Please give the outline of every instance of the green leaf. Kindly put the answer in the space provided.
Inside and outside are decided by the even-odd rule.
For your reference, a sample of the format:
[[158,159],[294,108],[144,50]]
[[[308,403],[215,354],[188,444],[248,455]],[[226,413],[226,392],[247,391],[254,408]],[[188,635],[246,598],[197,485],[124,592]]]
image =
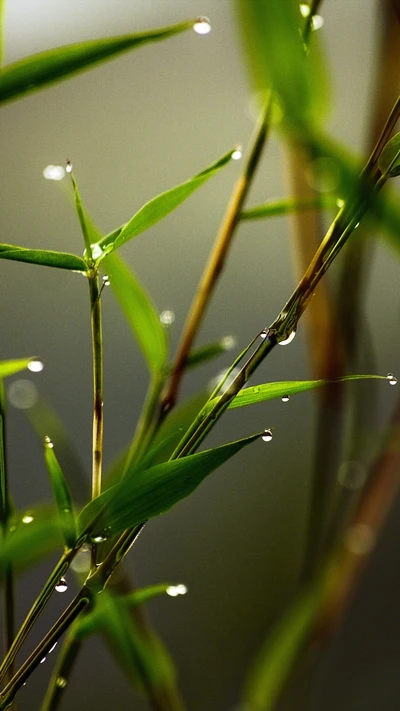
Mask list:
[[103,635],[115,658],[133,686],[143,692],[151,690],[152,698],[157,697],[158,692],[164,690],[168,693],[174,689],[176,676],[174,666],[164,646],[154,632],[147,626],[137,623],[134,616],[129,613],[126,603],[123,599],[114,597],[107,589],[95,597],[94,609],[79,619],[74,629],[77,638],[83,638],[91,634],[99,632]]
[[97,515],[95,526],[90,528],[92,535],[103,535],[105,530],[113,535],[166,511],[183,498],[189,496],[206,477],[244,447],[259,438],[260,433],[241,440],[175,460],[159,464],[146,470],[129,471],[120,483],[104,492],[101,496],[89,503],[81,512],[79,519],[80,530],[84,530]]
[[123,596],[120,599],[123,604],[129,607],[132,606],[142,605],[150,600],[163,594],[168,594],[168,590],[177,586],[170,583],[158,583],[160,584],[153,585],[138,589],[133,592]]
[[17,359],[5,361],[0,361],[0,378],[8,377],[17,373],[27,368],[32,361],[35,360],[34,358],[30,357],[31,358]]
[[218,341],[207,344],[191,351],[188,356],[184,367],[188,369],[197,367],[227,352],[235,345],[235,339],[231,336],[225,336]]
[[276,704],[295,661],[307,636],[319,605],[320,594],[319,587],[315,586],[304,591],[289,609],[275,629],[268,637],[248,675],[244,693],[245,704],[249,711],[271,711],[276,708]]
[[86,249],[85,253],[94,259],[96,257],[92,254],[91,245],[97,243],[101,238],[101,234],[95,225],[85,208],[79,192],[78,186],[72,171],[72,165],[69,164],[70,169],[68,171],[70,175],[73,187],[75,202],[75,207],[81,227],[82,232]]
[[395,177],[400,175],[400,131],[392,137],[392,138],[385,146],[378,160],[378,164],[382,174],[387,175],[390,177]]
[[46,437],[44,444],[44,452],[46,465],[48,470],[61,523],[61,529],[67,549],[74,547],[76,540],[76,532],[74,510],[72,499],[67,482],[53,449],[53,445],[50,438]]
[[123,52],[136,48],[146,43],[164,39],[193,27],[195,21],[191,20],[167,27],[121,36],[83,42],[61,47],[26,57],[19,61],[5,67],[0,73],[0,103],[11,100],[40,89],[52,83],[68,77]]
[[304,199],[284,198],[275,200],[271,200],[266,203],[241,211],[240,220],[246,220],[261,219],[289,214],[303,210],[316,209],[321,209],[337,208],[337,197],[329,195],[321,195],[314,198]]
[[274,93],[274,97],[278,97],[283,116],[287,124],[308,133],[318,124],[321,114],[321,98],[325,93],[320,57],[316,57],[314,36],[310,52],[306,51],[302,35],[304,20],[301,15],[298,0],[237,0],[237,8],[239,16],[239,25],[246,48],[246,57],[250,59],[251,64],[258,88],[266,89],[272,87]]
[[37,249],[27,249],[18,246],[7,244],[0,244],[0,259],[6,259],[65,269],[82,272],[86,272],[86,262],[80,257],[73,254]]
[[[62,543],[59,518],[57,513],[48,509],[36,509],[23,515],[19,515],[12,526],[6,540],[0,546],[0,578],[3,578],[7,570],[7,566],[11,564],[14,572],[19,573],[35,565],[39,561],[58,548]],[[24,519],[28,522],[23,523]]]
[[154,374],[159,374],[165,367],[167,356],[167,342],[166,335],[159,318],[159,314],[145,290],[123,260],[117,254],[110,254],[105,258],[103,265],[109,278],[111,286],[132,331],[136,338],[150,371]]
[[132,218],[127,224],[107,235],[99,242],[99,246],[106,254],[120,247],[129,240],[146,230],[159,221],[175,209],[182,203],[196,190],[219,171],[223,167],[231,161],[233,151],[230,151],[217,161],[197,175],[185,182],[157,196],[144,205]]
[[[245,388],[239,392],[229,406],[229,409],[232,409],[283,397],[313,389],[330,383],[366,379],[382,379],[387,380],[386,376],[372,375],[352,375],[330,380],[289,381],[273,382]],[[210,410],[215,403],[215,399],[208,404]]]

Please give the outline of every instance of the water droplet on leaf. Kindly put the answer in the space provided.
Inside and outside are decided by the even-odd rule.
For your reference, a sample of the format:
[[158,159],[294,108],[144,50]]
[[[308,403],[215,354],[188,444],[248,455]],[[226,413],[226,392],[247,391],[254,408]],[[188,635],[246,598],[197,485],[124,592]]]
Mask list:
[[211,25],[210,21],[207,17],[203,16],[199,16],[196,20],[193,27],[194,31],[199,34],[203,35],[208,34],[211,30]]
[[98,544],[106,541],[107,540],[105,536],[100,534],[91,538],[92,543]]
[[290,398],[289,399],[289,395],[286,395],[282,397],[282,402],[286,403],[287,402],[288,402]]
[[397,377],[392,374],[393,373],[388,373],[386,377],[387,377],[388,380],[390,385],[396,385],[398,381],[397,382]]
[[310,12],[310,7],[309,5],[305,3],[301,3],[300,6],[300,11],[301,15],[305,18],[309,16]]
[[175,597],[181,595],[183,595],[187,593],[187,587],[183,584],[177,584],[179,585],[170,586],[166,589],[166,593],[170,596]]
[[45,436],[44,439],[44,444],[48,449],[52,449],[54,445],[53,444],[49,436]]
[[68,159],[66,162],[66,167],[65,169],[67,173],[71,173],[73,169],[73,167],[71,161]]
[[242,158],[243,154],[242,150],[242,146],[238,145],[232,153],[231,157],[232,157],[233,160],[239,160]]
[[262,436],[262,440],[266,442],[270,442],[271,441],[273,437],[272,432],[270,429],[265,429],[263,434]]
[[66,592],[68,588],[68,585],[66,580],[63,576],[56,585],[55,588],[55,589],[57,592],[62,593]]
[[162,324],[167,326],[172,324],[175,320],[175,313],[171,310],[168,310],[168,309],[161,312],[159,317]]
[[43,362],[39,359],[33,358],[28,364],[28,369],[32,372],[40,372],[43,370],[44,366]]
[[95,243],[90,245],[92,256],[93,259],[96,260],[100,258],[102,256],[103,252],[103,251],[99,244]]
[[31,514],[25,514],[22,518],[22,523],[27,524],[31,523],[34,519],[34,516]]
[[290,344],[294,339],[296,335],[296,331],[294,329],[289,336],[286,339],[279,341],[279,345],[284,346]]
[[312,17],[311,26],[314,31],[318,30],[319,29],[323,26],[324,22],[324,18],[320,15],[317,14]]
[[64,688],[66,687],[68,682],[66,681],[68,680],[63,677],[58,677],[56,680],[56,686],[63,689]]
[[110,286],[110,280],[108,276],[106,275],[104,275],[102,279],[103,285],[106,286]]

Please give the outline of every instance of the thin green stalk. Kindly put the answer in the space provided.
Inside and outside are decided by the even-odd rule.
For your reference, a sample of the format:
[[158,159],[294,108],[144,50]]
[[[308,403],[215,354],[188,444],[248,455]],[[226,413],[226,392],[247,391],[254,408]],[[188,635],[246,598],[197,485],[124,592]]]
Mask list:
[[[90,296],[91,318],[92,354],[93,366],[93,422],[92,445],[92,500],[101,494],[102,482],[103,436],[104,425],[103,414],[103,346],[102,327],[101,294],[99,287],[99,279],[98,270],[94,268],[89,273],[88,277]],[[96,565],[96,544],[92,544],[92,570]]]
[[231,198],[213,247],[201,278],[189,311],[175,358],[166,390],[162,398],[158,421],[162,420],[175,403],[188,356],[204,316],[219,277],[223,269],[236,227],[240,219],[240,214],[257,169],[267,137],[270,113],[272,104],[271,95],[269,95],[256,126],[242,174],[235,184]]
[[49,686],[42,706],[41,711],[55,711],[58,707],[67,688],[72,671],[82,646],[82,641],[75,636],[72,628],[69,632],[63,644],[61,651],[51,678]]
[[[6,442],[5,419],[5,397],[3,381],[0,379],[0,514],[1,530],[0,537],[5,541],[9,533],[9,528],[11,515],[6,460]],[[3,590],[3,612],[4,624],[3,641],[4,653],[6,656],[12,645],[15,632],[15,606],[14,579],[12,565],[10,564],[6,566]],[[13,665],[11,664],[8,671],[9,678],[12,678],[13,672]]]
[[124,467],[124,474],[134,462],[138,462],[141,457],[146,451],[155,431],[157,424],[155,417],[160,395],[164,384],[164,377],[160,377],[154,376],[151,380],[144,405],[137,426],[134,438],[129,451]]

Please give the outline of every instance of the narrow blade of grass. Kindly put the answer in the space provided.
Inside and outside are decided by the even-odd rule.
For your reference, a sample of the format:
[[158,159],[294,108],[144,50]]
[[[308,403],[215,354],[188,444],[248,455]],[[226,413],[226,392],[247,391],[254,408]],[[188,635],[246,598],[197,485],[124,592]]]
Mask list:
[[147,43],[165,39],[193,27],[194,21],[190,20],[182,23],[163,28],[115,37],[82,42],[42,52],[22,59],[3,68],[0,73],[0,103],[15,99],[42,88],[47,85],[68,77],[121,53],[141,46]]
[[271,217],[285,215],[305,210],[316,209],[322,210],[327,209],[337,209],[337,197],[323,195],[312,198],[306,199],[286,198],[271,200],[263,204],[252,207],[242,211],[240,218],[242,220],[264,219]]
[[81,531],[97,516],[95,527],[91,531],[92,535],[102,535],[106,529],[114,535],[162,513],[193,492],[206,477],[228,460],[244,447],[259,438],[260,433],[241,440],[179,459],[162,463],[147,470],[128,472],[120,483],[104,492],[101,496],[88,504],[81,512],[78,520]]
[[54,452],[52,441],[46,436],[44,444],[44,452],[45,460],[52,486],[55,500],[60,518],[61,529],[66,548],[73,548],[76,540],[76,532],[73,502],[67,481]]
[[79,256],[72,254],[47,250],[35,249],[30,249],[8,244],[0,244],[0,259],[5,259],[31,263],[46,266],[82,272],[86,272],[86,265],[84,260]]
[[217,161],[189,180],[157,196],[144,205],[132,218],[127,224],[107,235],[99,242],[99,247],[106,254],[120,247],[128,241],[149,228],[170,213],[186,200],[190,195],[231,161],[233,151],[229,151]]

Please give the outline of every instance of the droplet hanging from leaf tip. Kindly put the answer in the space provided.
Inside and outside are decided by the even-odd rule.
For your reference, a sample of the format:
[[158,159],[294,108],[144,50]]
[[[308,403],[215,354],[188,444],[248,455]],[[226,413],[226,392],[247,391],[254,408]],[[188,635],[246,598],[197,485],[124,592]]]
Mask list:
[[66,162],[66,167],[65,169],[67,173],[71,173],[73,169],[73,167],[71,162],[68,158]]
[[286,403],[289,402],[289,395],[284,395],[282,398],[282,402]]
[[170,596],[175,597],[181,595],[185,595],[187,592],[187,587],[183,584],[177,584],[179,585],[170,586],[166,589],[166,593]]
[[66,580],[63,576],[55,586],[55,590],[60,593],[63,593],[67,591],[68,587],[68,585]]
[[22,518],[22,523],[27,524],[31,523],[34,519],[34,516],[31,514],[25,514]]
[[294,330],[293,330],[288,337],[280,341],[279,340],[279,345],[284,346],[290,344],[294,339],[296,335],[296,331]]
[[203,35],[208,34],[211,30],[211,25],[210,21],[207,17],[203,16],[199,16],[196,20],[193,26],[194,31],[198,34]]
[[273,436],[272,431],[269,429],[265,429],[263,434],[262,436],[262,440],[266,442],[270,442],[272,440]]
[[44,366],[43,362],[40,359],[36,358],[32,358],[28,364],[28,369],[32,372],[40,372],[43,370]]
[[243,154],[243,150],[241,145],[237,145],[233,152],[231,156],[233,160],[239,160],[242,158]]
[[388,380],[390,385],[396,385],[398,381],[397,382],[397,377],[392,374],[393,373],[388,373],[386,377],[387,377]]

